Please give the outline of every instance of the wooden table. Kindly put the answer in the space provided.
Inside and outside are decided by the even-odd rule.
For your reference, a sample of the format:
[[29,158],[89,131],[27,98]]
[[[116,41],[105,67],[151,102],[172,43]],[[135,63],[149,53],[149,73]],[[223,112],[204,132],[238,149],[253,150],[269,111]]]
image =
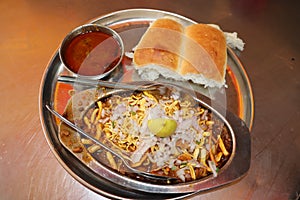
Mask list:
[[0,141],[0,177],[2,181],[0,188],[0,199],[100,199],[104,197],[86,188],[69,175],[58,162],[52,153],[45,139],[40,123],[38,107],[39,88],[43,73],[50,59],[64,37],[69,31],[93,18],[117,10],[132,8],[151,8],[170,11],[186,16],[199,22],[219,24],[225,30],[231,32],[236,30],[246,43],[245,49],[239,56],[249,76],[253,88],[255,103],[255,119],[251,135],[252,139],[252,149],[251,166],[247,176],[238,182],[220,189],[197,195],[194,199],[295,199],[299,199],[300,187],[300,72],[299,64],[300,56],[300,25],[300,1],[293,0],[287,1],[277,1],[255,0],[236,1],[232,0],[215,1],[194,0],[190,1],[170,0],[159,1],[155,0],[149,1],[131,0],[127,1],[117,0],[111,1],[91,0],[32,1],[34,0],[20,1],[0,1],[0,24],[2,28],[0,44],[0,83],[1,98]]

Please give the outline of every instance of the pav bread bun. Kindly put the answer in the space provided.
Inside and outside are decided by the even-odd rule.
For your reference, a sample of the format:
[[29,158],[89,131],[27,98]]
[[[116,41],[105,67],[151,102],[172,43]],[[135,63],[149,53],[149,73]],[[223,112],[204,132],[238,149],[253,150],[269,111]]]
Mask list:
[[161,18],[153,22],[147,30],[139,42],[134,52],[133,61],[135,67],[142,79],[151,80],[157,79],[160,75],[166,78],[170,78],[176,80],[189,80],[195,83],[204,85],[206,87],[222,87],[225,83],[225,74],[227,58],[226,41],[223,32],[211,26],[204,24],[196,24],[185,27],[175,20],[168,18]]

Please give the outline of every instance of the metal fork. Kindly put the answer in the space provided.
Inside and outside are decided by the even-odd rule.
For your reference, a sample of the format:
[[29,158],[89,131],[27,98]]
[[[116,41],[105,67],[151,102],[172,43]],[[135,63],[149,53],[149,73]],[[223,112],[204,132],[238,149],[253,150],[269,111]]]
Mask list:
[[86,137],[103,148],[119,158],[120,159],[121,159],[124,164],[128,169],[137,174],[139,174],[139,175],[149,179],[153,179],[157,180],[166,181],[176,180],[178,178],[161,175],[158,175],[143,171],[140,170],[132,167],[124,157],[118,153],[114,151],[110,148],[108,147],[98,140],[86,133],[80,128],[64,117],[58,113],[48,105],[45,105],[45,106],[53,115],[57,117],[62,121],[75,130],[81,135]]

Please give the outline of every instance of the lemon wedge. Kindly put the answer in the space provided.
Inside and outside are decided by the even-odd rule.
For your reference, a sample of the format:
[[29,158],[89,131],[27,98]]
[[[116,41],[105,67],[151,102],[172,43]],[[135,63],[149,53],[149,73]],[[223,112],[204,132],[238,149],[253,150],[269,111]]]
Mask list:
[[177,127],[177,123],[176,121],[172,119],[162,118],[155,118],[157,119],[152,119],[148,120],[148,124],[147,124],[150,131],[154,134],[159,137],[167,137],[173,134],[175,131]]

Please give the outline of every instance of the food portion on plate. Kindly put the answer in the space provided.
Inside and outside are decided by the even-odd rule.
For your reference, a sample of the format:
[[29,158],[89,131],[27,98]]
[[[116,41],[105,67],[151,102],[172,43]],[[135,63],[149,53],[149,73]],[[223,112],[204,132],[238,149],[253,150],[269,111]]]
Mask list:
[[[218,172],[230,158],[233,146],[232,139],[232,134],[225,123],[213,112],[196,101],[174,90],[167,89],[155,91],[133,92],[125,91],[113,93],[104,98],[101,98],[90,106],[83,109],[82,114],[72,120],[83,130],[112,149],[123,155],[123,157],[129,160],[132,166],[141,170],[178,179],[177,183],[198,180],[211,174],[216,177]],[[73,141],[75,147],[81,143],[78,148],[72,148],[73,153],[82,153],[83,157],[87,163],[92,162],[92,158],[123,174],[127,175],[138,180],[140,177],[136,174],[132,174],[123,164],[120,160],[91,141],[85,138],[75,139],[77,136],[65,127],[61,127],[60,136],[66,140]],[[68,113],[73,111],[68,110],[66,116],[71,116]]]
[[[138,43],[134,50],[133,59],[133,64],[141,77],[145,80],[155,80],[160,76],[179,81],[191,81],[197,84],[205,85],[203,87],[223,87],[225,84],[225,78],[227,63],[227,37],[229,43],[233,44],[234,37],[229,37],[217,25],[199,24],[193,24],[185,27],[173,18],[161,18],[154,21],[149,27]],[[240,47],[242,47],[243,43],[239,42]]]

